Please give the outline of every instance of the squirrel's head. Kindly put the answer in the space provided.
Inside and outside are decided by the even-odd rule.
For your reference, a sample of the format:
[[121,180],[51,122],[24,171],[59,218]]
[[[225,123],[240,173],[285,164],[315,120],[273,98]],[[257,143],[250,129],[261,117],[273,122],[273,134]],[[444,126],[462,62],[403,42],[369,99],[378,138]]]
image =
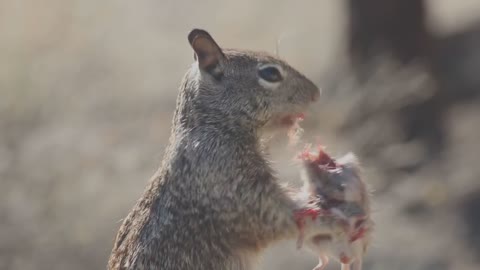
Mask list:
[[193,29],[188,36],[188,40],[194,51],[194,57],[196,61],[186,76],[184,91],[190,91],[189,96],[195,112],[209,112],[208,117],[218,116],[226,120],[235,119],[255,128],[285,126],[291,126],[300,115],[306,110],[306,106],[319,97],[319,89],[307,78],[285,62],[269,54],[239,50],[225,49],[220,48],[209,33],[203,30]]

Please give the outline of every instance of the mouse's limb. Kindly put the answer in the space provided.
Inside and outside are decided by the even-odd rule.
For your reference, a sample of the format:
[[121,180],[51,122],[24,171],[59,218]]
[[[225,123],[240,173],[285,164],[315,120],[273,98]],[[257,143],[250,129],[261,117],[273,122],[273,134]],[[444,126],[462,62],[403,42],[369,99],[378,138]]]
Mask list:
[[363,259],[362,256],[358,256],[360,257],[356,257],[352,262],[348,263],[341,263],[341,270],[362,270]]
[[319,257],[319,264],[312,270],[324,270],[328,264],[329,260],[328,256],[324,255],[326,254],[321,254]]
[[350,269],[350,264],[343,264],[342,262],[341,266],[341,270],[350,270],[351,268]]
[[301,249],[303,245],[305,236],[304,227],[304,225],[300,226],[297,222],[297,224],[299,231],[299,235],[297,239],[296,245],[297,249]]
[[363,260],[361,256],[357,258],[353,261],[351,265],[352,265],[352,270],[362,270],[362,266]]

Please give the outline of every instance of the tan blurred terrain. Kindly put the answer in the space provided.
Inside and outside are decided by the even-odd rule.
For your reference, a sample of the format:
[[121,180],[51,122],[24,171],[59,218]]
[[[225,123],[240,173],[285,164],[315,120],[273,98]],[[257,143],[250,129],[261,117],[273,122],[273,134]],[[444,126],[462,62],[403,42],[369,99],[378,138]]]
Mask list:
[[[167,142],[179,81],[194,58],[185,35],[194,27],[206,28],[222,46],[274,52],[278,40],[280,55],[323,88],[323,97],[312,111],[304,124],[306,141],[314,141],[317,136],[332,152],[341,154],[350,150],[358,151],[364,161],[368,180],[375,191],[374,204],[377,229],[373,245],[366,260],[365,269],[471,270],[480,268],[480,169],[478,162],[480,150],[480,108],[478,102],[463,103],[450,108],[443,119],[446,145],[441,158],[425,163],[425,145],[415,140],[405,141],[394,110],[429,97],[430,82],[421,68],[401,70],[386,65],[367,85],[358,86],[344,66],[345,2],[336,0],[274,1],[231,1],[141,0],[137,1],[49,0],[0,0],[0,269],[17,270],[42,269],[104,269],[120,221],[129,211],[160,163]],[[430,0],[430,25],[438,33],[451,33],[480,18],[480,3],[475,0]],[[285,243],[268,251],[262,264],[264,269],[312,269],[318,259],[305,251],[296,251],[294,243]],[[271,149],[282,179],[298,184],[298,171],[291,163],[292,152],[285,148],[285,139],[279,138]],[[372,108],[367,120],[350,132],[341,132],[343,125],[359,106]],[[471,68],[476,75],[480,69],[480,65]],[[340,269],[333,262],[329,269]]]

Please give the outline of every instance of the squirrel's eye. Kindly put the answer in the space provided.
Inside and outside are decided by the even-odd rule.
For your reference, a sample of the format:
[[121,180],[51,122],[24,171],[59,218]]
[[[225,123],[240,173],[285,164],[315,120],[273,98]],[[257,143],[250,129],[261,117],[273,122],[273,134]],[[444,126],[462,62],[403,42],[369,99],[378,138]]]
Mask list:
[[266,67],[259,69],[258,74],[261,78],[269,82],[278,82],[282,80],[283,79],[281,74],[279,70],[275,67],[269,66],[270,67]]

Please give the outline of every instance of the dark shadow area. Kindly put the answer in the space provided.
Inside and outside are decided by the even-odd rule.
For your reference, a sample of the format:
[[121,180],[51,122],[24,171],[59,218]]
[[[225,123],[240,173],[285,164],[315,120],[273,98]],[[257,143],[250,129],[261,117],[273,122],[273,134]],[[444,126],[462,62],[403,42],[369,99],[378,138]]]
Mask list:
[[465,237],[466,241],[472,249],[478,262],[480,259],[480,206],[480,190],[475,192],[474,192],[464,199],[464,200],[461,204],[462,212],[462,216],[465,221],[465,224],[467,229]]

